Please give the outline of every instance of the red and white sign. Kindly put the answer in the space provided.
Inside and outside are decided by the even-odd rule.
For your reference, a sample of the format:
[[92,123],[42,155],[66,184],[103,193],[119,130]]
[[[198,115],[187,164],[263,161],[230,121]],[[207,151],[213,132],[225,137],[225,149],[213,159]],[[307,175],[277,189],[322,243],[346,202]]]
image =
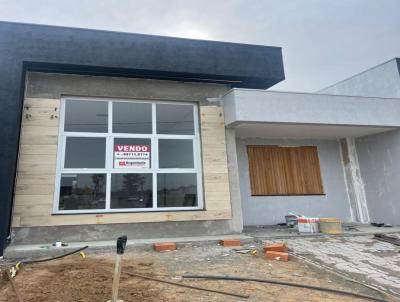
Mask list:
[[135,169],[150,168],[150,153],[151,149],[149,145],[123,145],[115,144],[114,147],[114,168],[127,169]]

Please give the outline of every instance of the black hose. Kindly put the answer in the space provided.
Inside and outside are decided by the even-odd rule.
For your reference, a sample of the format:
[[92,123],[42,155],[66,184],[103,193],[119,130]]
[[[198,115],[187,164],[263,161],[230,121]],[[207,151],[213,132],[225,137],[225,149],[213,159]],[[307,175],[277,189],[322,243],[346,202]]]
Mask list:
[[68,252],[64,254],[53,257],[45,258],[44,259],[30,260],[21,261],[18,263],[23,264],[29,264],[36,263],[45,262],[58,259],[74,254],[82,251],[88,248],[88,246],[84,246],[84,247],[79,248],[70,252]]
[[189,275],[187,274],[182,276],[182,278],[206,279],[217,280],[221,280],[244,281],[250,281],[264,283],[268,283],[278,285],[289,286],[303,288],[320,291],[333,293],[343,295],[354,296],[352,297],[362,298],[374,301],[383,302],[389,302],[385,300],[366,295],[345,291],[334,289],[296,283],[287,282],[275,280],[267,279],[249,278],[243,277],[221,276],[197,275]]

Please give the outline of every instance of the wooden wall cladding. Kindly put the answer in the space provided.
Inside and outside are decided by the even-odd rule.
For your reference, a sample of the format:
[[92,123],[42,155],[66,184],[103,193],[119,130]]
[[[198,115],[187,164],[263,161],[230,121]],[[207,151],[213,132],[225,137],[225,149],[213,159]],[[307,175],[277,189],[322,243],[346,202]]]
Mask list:
[[277,195],[320,195],[324,194],[323,186],[318,155],[317,147],[313,146],[291,147],[248,145],[247,148],[251,188],[251,194],[254,196]]
[[22,122],[20,146],[14,202],[13,219],[12,227],[26,227],[68,225],[126,223],[204,220],[224,220],[232,218],[225,139],[224,117],[222,108],[215,106],[200,106],[200,119],[203,179],[205,210],[195,211],[187,211],[120,213],[84,214],[52,215],[56,172],[60,99],[25,98]]

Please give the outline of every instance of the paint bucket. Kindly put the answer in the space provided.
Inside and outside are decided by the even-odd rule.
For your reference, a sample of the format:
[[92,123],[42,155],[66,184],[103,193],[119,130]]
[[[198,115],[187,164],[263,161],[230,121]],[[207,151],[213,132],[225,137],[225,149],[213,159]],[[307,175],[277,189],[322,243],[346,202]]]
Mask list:
[[342,228],[342,224],[340,219],[334,218],[320,218],[319,221],[319,228],[321,233],[328,234],[341,234],[343,233]]
[[297,217],[296,215],[292,215],[290,214],[285,216],[286,225],[290,228],[294,228],[297,224]]
[[318,223],[319,219],[317,218],[305,217],[301,217],[297,219],[298,228],[299,232],[304,233],[318,233],[319,231]]

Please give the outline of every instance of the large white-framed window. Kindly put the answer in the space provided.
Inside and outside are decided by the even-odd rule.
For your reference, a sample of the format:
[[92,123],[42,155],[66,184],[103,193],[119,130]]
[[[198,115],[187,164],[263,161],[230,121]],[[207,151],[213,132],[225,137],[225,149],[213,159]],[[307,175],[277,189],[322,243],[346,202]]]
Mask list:
[[197,210],[204,208],[202,182],[200,141],[198,115],[198,107],[196,103],[163,101],[63,97],[61,101],[56,180],[53,214],[166,211]]

